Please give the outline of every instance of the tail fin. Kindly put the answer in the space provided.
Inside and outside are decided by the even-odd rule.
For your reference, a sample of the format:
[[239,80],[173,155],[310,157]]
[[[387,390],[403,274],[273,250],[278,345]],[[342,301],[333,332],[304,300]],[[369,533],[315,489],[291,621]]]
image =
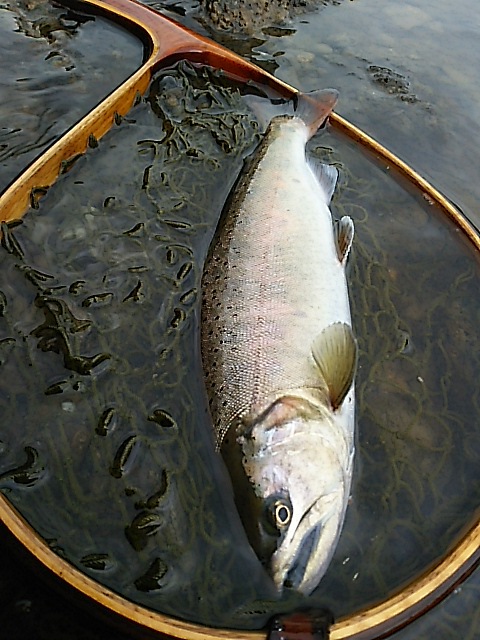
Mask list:
[[295,115],[303,120],[309,131],[310,137],[314,135],[318,129],[325,121],[335,106],[338,99],[338,92],[333,89],[325,89],[307,93],[298,93],[296,97],[297,103],[295,109]]
[[296,116],[303,120],[309,131],[309,137],[313,136],[326,119],[336,104],[338,97],[338,92],[333,89],[325,89],[306,93],[298,92],[294,95],[293,99],[287,102],[282,100],[276,103],[270,102],[266,99],[255,96],[245,96],[246,101],[256,116],[262,129],[265,130],[271,120],[275,117],[283,115]]

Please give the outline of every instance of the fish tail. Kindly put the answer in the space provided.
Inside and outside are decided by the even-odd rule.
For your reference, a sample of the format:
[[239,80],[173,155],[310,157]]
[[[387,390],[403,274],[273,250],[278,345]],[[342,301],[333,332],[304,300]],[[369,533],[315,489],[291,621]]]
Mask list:
[[309,137],[313,136],[329,115],[333,109],[338,99],[338,92],[333,89],[324,89],[306,93],[299,92],[295,97],[296,102],[294,115],[301,118],[309,130]]
[[336,103],[338,98],[338,92],[333,89],[324,89],[306,93],[298,92],[294,95],[293,99],[287,102],[282,100],[277,102],[270,102],[258,96],[249,95],[245,97],[246,102],[255,114],[259,122],[261,129],[265,130],[270,122],[276,117],[281,116],[287,116],[298,117],[303,121],[307,128],[309,138],[313,136],[329,115]]

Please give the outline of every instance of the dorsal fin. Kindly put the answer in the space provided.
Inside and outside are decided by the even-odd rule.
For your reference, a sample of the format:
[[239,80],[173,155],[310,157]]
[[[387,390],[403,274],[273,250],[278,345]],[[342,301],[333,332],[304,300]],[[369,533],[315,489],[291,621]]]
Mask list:
[[336,409],[341,405],[353,383],[357,365],[358,353],[357,343],[350,326],[341,322],[328,325],[315,339],[312,345],[312,354],[321,375],[327,387],[332,408]]
[[354,233],[354,224],[350,216],[344,216],[334,224],[334,232],[337,250],[338,259],[343,264],[345,264],[353,241]]

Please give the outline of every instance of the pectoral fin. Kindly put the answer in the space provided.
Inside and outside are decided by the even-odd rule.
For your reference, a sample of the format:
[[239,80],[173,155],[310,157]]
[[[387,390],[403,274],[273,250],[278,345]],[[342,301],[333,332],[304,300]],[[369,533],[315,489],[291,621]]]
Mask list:
[[352,219],[348,216],[344,216],[334,224],[334,231],[338,258],[342,264],[345,264],[351,247],[354,235],[354,224]]
[[358,355],[357,343],[350,326],[344,323],[334,323],[325,328],[315,339],[312,345],[312,354],[319,371],[327,386],[330,400],[333,409],[337,409],[341,405],[352,385],[356,371]]

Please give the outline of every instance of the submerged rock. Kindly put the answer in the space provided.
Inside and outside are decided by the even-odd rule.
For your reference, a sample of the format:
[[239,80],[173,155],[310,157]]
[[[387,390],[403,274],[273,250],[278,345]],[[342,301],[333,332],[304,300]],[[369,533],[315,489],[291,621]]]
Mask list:
[[399,96],[404,101],[412,103],[417,102],[418,100],[417,96],[410,91],[410,83],[408,79],[402,75],[388,68],[374,65],[369,65],[367,69],[373,82],[374,82],[385,91],[390,94]]
[[250,35],[263,27],[285,23],[289,19],[305,11],[328,4],[340,4],[340,0],[201,0],[201,4],[210,21],[215,28],[223,31],[242,32]]

